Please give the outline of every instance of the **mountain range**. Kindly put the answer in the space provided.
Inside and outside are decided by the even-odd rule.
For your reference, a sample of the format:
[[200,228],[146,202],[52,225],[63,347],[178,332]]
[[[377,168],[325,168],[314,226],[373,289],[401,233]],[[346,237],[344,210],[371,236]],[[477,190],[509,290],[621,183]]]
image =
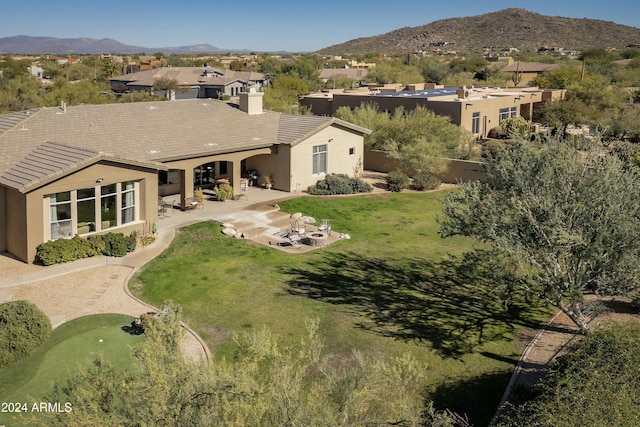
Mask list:
[[640,43],[640,29],[607,21],[586,18],[578,19],[543,15],[517,8],[511,8],[476,16],[439,20],[423,26],[407,27],[376,36],[360,38],[325,48],[319,52],[327,54],[362,54],[371,52],[388,53],[404,53],[427,49],[434,44],[452,44],[447,50],[479,52],[488,47],[497,48],[516,48],[523,52],[536,51],[541,47],[560,47],[572,50],[582,50],[586,48],[623,48],[628,45]]
[[110,53],[129,54],[151,53],[162,52],[166,54],[190,54],[207,53],[218,54],[230,52],[239,53],[249,53],[249,50],[229,49],[223,49],[207,44],[199,44],[187,46],[150,48],[146,47],[127,45],[113,39],[71,38],[40,37],[20,35],[18,36],[0,38],[0,53],[31,54],[63,54],[67,55],[78,54],[106,54]]
[[[500,48],[517,48],[521,51],[535,51],[542,47],[560,47],[572,50],[581,50],[587,48],[624,48],[628,44],[640,44],[640,29],[603,20],[570,18],[542,15],[515,7],[481,15],[440,20],[421,26],[403,28],[375,36],[356,39],[324,48],[317,52],[325,54],[403,53],[427,49],[436,44],[448,44],[452,46],[449,50],[478,52],[487,47]],[[36,37],[21,35],[0,38],[0,53],[45,54],[89,54],[112,53],[130,54],[162,52],[166,54],[231,53],[249,53],[249,50],[225,49],[206,44],[172,47],[158,47],[152,48],[127,45],[112,39]]]

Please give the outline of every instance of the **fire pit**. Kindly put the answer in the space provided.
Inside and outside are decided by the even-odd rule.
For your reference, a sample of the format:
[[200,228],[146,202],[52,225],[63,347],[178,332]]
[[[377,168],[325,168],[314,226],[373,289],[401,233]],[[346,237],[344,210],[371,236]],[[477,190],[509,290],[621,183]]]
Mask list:
[[307,234],[307,238],[310,245],[312,246],[321,247],[325,246],[327,242],[328,234],[325,232],[316,231],[318,232],[314,232]]

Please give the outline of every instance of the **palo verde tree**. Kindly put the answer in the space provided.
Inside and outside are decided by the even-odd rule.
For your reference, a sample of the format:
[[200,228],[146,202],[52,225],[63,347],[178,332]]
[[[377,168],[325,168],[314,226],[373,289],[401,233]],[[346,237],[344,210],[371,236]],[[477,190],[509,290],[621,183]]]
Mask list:
[[537,295],[560,309],[584,332],[590,330],[584,313],[583,296],[586,291],[609,295],[633,293],[640,270],[640,177],[636,168],[626,168],[617,157],[596,150],[579,151],[556,138],[546,137],[530,148],[522,143],[504,147],[487,165],[491,180],[485,183],[464,183],[459,191],[448,194],[444,201],[444,217],[441,221],[440,234],[444,237],[454,235],[470,236],[488,244],[496,253],[507,257],[513,264],[519,266],[516,285],[530,294]]

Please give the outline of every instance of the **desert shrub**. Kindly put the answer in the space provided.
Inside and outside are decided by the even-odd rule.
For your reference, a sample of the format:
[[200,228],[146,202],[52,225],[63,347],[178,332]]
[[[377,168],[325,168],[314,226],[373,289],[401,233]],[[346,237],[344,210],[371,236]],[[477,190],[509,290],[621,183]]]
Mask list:
[[127,252],[127,238],[123,234],[119,233],[108,233],[102,236],[104,241],[105,246],[103,254],[107,256],[120,257],[125,256]]
[[156,237],[152,234],[147,234],[145,235],[140,237],[140,243],[141,243],[143,247],[145,247],[153,243],[156,239]]
[[127,252],[133,252],[136,248],[138,239],[138,235],[136,231],[133,231],[130,236],[126,237],[127,247]]
[[421,174],[413,177],[412,188],[418,191],[432,190],[438,188],[442,182],[438,178],[432,175],[426,174]]
[[400,192],[404,189],[408,188],[409,184],[409,179],[407,175],[400,171],[393,171],[388,174],[386,178],[386,182],[388,190],[394,192]]
[[308,192],[313,195],[327,195],[352,194],[366,192],[370,192],[374,189],[371,185],[358,178],[351,178],[345,174],[329,174],[322,180],[317,181],[315,185],[308,187]]
[[109,256],[114,256],[121,257],[134,250],[137,245],[137,233],[133,232],[131,236],[126,237],[121,233],[108,233],[104,235],[93,235],[83,238],[77,235],[70,239],[59,239],[42,243],[36,249],[36,260],[47,266],[59,263],[63,263],[94,256],[102,254]]
[[91,247],[94,253],[94,255],[98,255],[103,253],[105,248],[105,244],[104,241],[103,236],[99,235],[91,235],[86,238],[86,240]]
[[76,260],[78,254],[76,241],[72,239],[58,239],[51,241],[45,242],[39,245],[36,249],[36,259],[45,265],[49,265]]
[[220,185],[215,187],[214,190],[215,195],[218,200],[223,201],[227,200],[233,197],[233,187],[229,184],[222,184]]
[[27,357],[31,354],[49,337],[51,330],[51,323],[44,313],[38,309],[38,307],[31,303],[26,301],[12,301],[0,305],[0,369],[8,366]]

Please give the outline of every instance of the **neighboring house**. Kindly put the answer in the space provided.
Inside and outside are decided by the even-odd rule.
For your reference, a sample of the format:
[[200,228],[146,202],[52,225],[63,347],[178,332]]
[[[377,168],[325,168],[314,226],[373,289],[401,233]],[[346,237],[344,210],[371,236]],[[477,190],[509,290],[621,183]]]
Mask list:
[[537,62],[531,62],[515,61],[517,62],[512,62],[505,66],[502,71],[513,74],[512,80],[515,86],[522,87],[530,86],[535,79],[536,78],[545,71],[558,68],[561,66],[557,64],[548,64]]
[[32,65],[28,67],[28,70],[31,75],[40,79],[44,77],[44,69],[36,65]]
[[111,90],[117,93],[121,93],[133,91],[143,91],[155,94],[160,97],[167,97],[165,91],[154,91],[153,86],[155,81],[160,78],[174,80],[178,83],[179,89],[168,97],[172,99],[219,98],[223,95],[236,96],[242,91],[251,88],[259,90],[267,83],[267,76],[262,73],[247,71],[235,71],[205,67],[163,67],[115,77],[110,79]]
[[460,87],[417,90],[405,90],[397,91],[391,86],[373,90],[348,90],[341,93],[318,93],[300,97],[300,104],[310,109],[314,115],[333,116],[340,107],[355,108],[363,104],[375,104],[380,111],[393,111],[401,106],[408,111],[420,106],[440,115],[448,116],[452,123],[467,129],[477,138],[486,137],[490,129],[499,125],[502,120],[511,117],[520,116],[531,121],[535,109],[545,102],[564,98],[565,90],[543,90],[535,88],[488,88]]
[[261,180],[268,175],[272,177],[274,188],[286,191],[303,190],[329,173],[353,174],[362,163],[365,129],[334,118],[310,116],[291,116],[262,110],[262,93],[241,93],[239,106],[214,100],[190,100],[77,106],[39,109],[0,116],[0,218],[0,251],[6,251],[26,262],[33,262],[37,245],[48,240],[113,231],[127,233],[149,231],[157,221],[159,195],[177,194],[175,199],[184,207],[187,199],[194,195],[194,187],[207,185],[221,176],[230,180],[236,194],[240,193],[243,173],[256,170]]

